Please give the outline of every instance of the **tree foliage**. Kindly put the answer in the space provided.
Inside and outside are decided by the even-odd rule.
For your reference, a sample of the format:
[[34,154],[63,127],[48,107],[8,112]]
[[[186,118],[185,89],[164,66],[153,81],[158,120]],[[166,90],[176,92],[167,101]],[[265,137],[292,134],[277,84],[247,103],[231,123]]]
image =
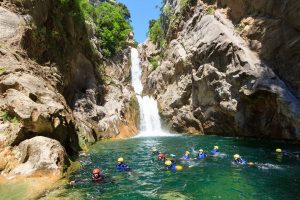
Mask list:
[[161,20],[160,18],[156,20],[151,20],[149,23],[149,30],[148,34],[151,41],[157,45],[158,47],[163,48],[164,48],[166,42],[165,38],[165,34],[163,29],[162,27]]
[[105,2],[100,3],[94,6],[87,0],[59,0],[61,7],[68,7],[72,3],[77,4],[80,9],[79,13],[74,13],[74,15],[80,15],[80,19],[85,20],[90,20],[94,22],[96,26],[96,36],[98,39],[98,43],[102,51],[102,54],[106,57],[110,57],[114,55],[118,52],[122,50],[126,45],[126,41],[130,32],[133,30],[130,24],[130,19],[131,15],[128,9],[125,5],[121,3]]
[[96,27],[97,36],[99,39],[99,43],[104,55],[108,57],[113,55],[121,50],[125,47],[128,36],[132,29],[130,23],[130,21],[126,19],[130,16],[128,10],[118,4],[114,4],[106,2],[99,5],[95,8],[95,14],[96,18],[94,18],[95,23],[97,28]]

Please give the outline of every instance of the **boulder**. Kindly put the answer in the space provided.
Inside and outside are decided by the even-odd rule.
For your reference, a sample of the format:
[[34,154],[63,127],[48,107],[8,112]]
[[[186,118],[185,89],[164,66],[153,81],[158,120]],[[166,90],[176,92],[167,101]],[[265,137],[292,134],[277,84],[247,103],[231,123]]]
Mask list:
[[16,14],[2,7],[0,7],[0,38],[1,40],[6,39],[13,37],[17,34],[17,31],[19,26],[23,19]]
[[31,139],[25,140],[18,145],[14,150],[16,155],[18,155],[18,163],[17,167],[13,169],[10,173],[10,175],[33,175],[40,172],[45,173],[62,173],[64,165],[66,161],[66,153],[64,147],[57,141],[49,138],[38,136]]

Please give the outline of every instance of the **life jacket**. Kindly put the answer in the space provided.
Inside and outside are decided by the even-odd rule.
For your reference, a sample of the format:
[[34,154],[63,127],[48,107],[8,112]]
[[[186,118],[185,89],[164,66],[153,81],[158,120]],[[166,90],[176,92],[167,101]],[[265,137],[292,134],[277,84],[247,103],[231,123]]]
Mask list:
[[124,163],[120,163],[116,165],[116,168],[121,171],[130,171],[130,168],[128,167],[129,166]]
[[246,161],[241,158],[236,158],[238,159],[234,159],[234,163],[242,165],[245,165],[246,163]]
[[286,151],[283,151],[279,153],[280,156],[284,156],[288,155]]
[[205,158],[207,155],[204,153],[198,153],[197,158],[200,159]]
[[173,163],[169,166],[166,166],[166,169],[169,170],[176,170],[175,162],[171,162]]
[[215,154],[219,152],[219,150],[217,149],[213,149],[211,152],[211,154],[215,155]]
[[189,155],[185,155],[181,157],[181,159],[188,160],[190,159]]

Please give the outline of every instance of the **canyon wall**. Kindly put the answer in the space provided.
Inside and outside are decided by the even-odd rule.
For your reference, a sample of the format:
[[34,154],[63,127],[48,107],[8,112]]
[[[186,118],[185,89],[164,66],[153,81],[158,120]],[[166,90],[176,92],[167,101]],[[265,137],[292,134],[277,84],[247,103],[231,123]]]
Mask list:
[[300,93],[299,89],[300,73],[299,61],[300,57],[299,48],[300,44],[299,13],[300,2],[291,0],[282,2],[274,1],[243,1],[220,0],[216,1],[175,0],[165,2],[160,20],[166,36],[167,45],[160,48],[149,39],[139,46],[142,65],[144,70],[143,79],[145,86],[145,93],[154,95],[160,104],[161,114],[170,128],[176,131],[197,134],[214,134],[230,136],[242,136],[300,140]]
[[[95,24],[90,20],[84,18],[76,1],[70,1],[66,7],[61,1],[51,0],[33,1],[29,0],[19,1],[0,1],[0,110],[0,173],[6,175],[33,175],[40,172],[47,173],[57,173],[61,175],[68,165],[70,158],[76,156],[79,151],[87,149],[92,144],[98,140],[104,138],[128,137],[134,135],[137,131],[138,114],[137,101],[130,83],[130,51],[129,46],[110,59],[103,57],[95,36]],[[133,44],[132,35],[128,36],[128,45]]]

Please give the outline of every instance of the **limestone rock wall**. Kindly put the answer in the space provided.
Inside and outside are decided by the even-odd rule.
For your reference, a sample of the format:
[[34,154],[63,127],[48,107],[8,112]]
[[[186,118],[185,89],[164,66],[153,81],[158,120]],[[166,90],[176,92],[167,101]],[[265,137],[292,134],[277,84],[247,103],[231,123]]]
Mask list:
[[44,170],[51,173],[61,172],[68,163],[68,156],[73,156],[101,138],[122,137],[128,137],[134,135],[137,131],[137,123],[138,115],[134,109],[135,96],[130,84],[130,76],[129,47],[111,60],[103,58],[101,54],[101,49],[97,49],[94,26],[91,22],[85,20],[78,14],[79,10],[75,3],[66,9],[59,5],[59,1],[51,0],[33,1],[29,0],[19,1],[5,1],[0,1],[0,140],[0,173],[7,175],[33,175]]
[[299,7],[297,1],[288,1],[281,5],[273,1],[239,1],[238,5],[233,1],[188,1],[183,9],[179,1],[173,1],[167,1],[166,5],[171,7],[172,18],[169,23],[165,24],[168,44],[167,48],[163,50],[161,64],[156,70],[151,70],[150,60],[157,52],[149,40],[140,46],[141,60],[144,71],[145,92],[154,95],[160,104],[161,114],[171,128],[178,131],[199,134],[214,134],[236,136],[247,136],[290,139],[300,139],[300,104],[298,90],[299,74],[299,56],[298,47],[300,35],[295,18],[299,13],[291,9]]

